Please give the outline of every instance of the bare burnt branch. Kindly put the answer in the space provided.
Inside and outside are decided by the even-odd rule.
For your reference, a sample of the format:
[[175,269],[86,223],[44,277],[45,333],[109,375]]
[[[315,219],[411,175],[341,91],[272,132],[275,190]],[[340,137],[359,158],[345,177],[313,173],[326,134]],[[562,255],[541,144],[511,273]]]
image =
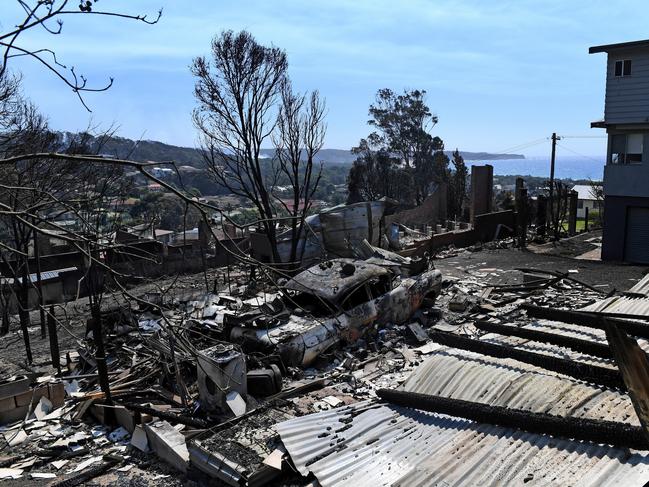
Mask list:
[[[61,81],[74,92],[86,110],[91,111],[83,97],[83,93],[107,91],[113,84],[112,77],[104,86],[93,87],[87,86],[87,79],[82,75],[77,75],[73,67],[69,69],[63,64],[58,61],[54,52],[47,48],[32,49],[18,43],[21,36],[25,35],[29,30],[39,26],[52,35],[61,35],[63,28],[63,22],[61,17],[68,15],[86,15],[123,18],[140,22],[151,25],[156,24],[162,16],[162,8],[158,11],[157,16],[151,19],[144,15],[94,9],[94,2],[82,2],[77,10],[67,9],[69,0],[38,0],[30,2],[23,0],[17,2],[25,12],[25,18],[12,29],[6,32],[0,33],[0,45],[3,51],[0,67],[0,80],[6,77],[10,59],[22,56],[30,57]],[[53,62],[49,61],[43,57],[44,52],[53,56]],[[49,26],[49,22],[56,22],[55,28]]]

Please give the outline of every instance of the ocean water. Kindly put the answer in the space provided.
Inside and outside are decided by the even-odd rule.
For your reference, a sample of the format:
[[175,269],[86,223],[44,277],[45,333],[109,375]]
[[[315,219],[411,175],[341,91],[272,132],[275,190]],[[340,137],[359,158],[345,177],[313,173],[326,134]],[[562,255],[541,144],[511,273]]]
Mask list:
[[[603,171],[605,163],[605,157],[565,156],[557,156],[555,163],[555,177],[562,179],[570,178],[575,180],[582,179],[601,180],[603,177]],[[484,160],[480,161],[466,161],[468,166],[489,164],[493,166],[495,175],[513,175],[545,177],[549,178],[550,170],[550,162],[549,157],[527,157],[523,159]]]

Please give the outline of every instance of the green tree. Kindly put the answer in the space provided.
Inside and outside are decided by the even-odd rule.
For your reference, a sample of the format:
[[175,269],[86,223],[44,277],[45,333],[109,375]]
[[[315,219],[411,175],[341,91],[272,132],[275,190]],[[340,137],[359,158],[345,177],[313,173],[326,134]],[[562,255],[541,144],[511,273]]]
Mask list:
[[382,89],[377,92],[375,103],[370,105],[368,125],[377,128],[352,151],[358,155],[348,178],[350,201],[384,196],[395,197],[404,204],[420,204],[427,195],[433,185],[448,182],[450,174],[448,168],[449,159],[443,152],[444,145],[442,139],[431,135],[430,131],[436,124],[438,120],[431,112],[425,100],[425,90],[406,90],[399,95],[389,89]]
[[457,216],[462,214],[463,205],[466,197],[466,188],[467,184],[468,170],[463,158],[460,154],[457,147],[452,156],[454,171],[451,177],[448,192],[448,206],[449,214]]
[[348,187],[349,191],[348,202],[352,203],[379,199],[384,196],[402,201],[410,201],[412,197],[412,171],[406,171],[398,164],[398,159],[392,156],[389,151],[380,144],[376,134],[372,134],[366,139],[361,139],[359,146],[352,150],[358,157],[350,169],[348,177]]

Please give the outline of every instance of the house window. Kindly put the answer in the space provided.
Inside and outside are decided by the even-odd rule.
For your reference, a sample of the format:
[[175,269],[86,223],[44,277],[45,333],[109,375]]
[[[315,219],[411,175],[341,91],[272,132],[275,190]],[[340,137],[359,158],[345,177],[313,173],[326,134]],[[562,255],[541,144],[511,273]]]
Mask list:
[[614,71],[615,77],[630,76],[631,72],[632,60],[619,60],[615,62],[615,67]]
[[611,164],[638,164],[642,163],[643,145],[643,134],[617,134],[612,136],[611,145]]
[[578,209],[583,209],[584,205],[584,201],[582,200],[578,200]]

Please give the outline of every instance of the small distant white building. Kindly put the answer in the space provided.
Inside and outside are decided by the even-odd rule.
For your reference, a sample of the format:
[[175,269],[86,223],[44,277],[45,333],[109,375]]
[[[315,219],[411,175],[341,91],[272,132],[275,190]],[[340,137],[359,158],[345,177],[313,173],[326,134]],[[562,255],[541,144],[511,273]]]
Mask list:
[[167,244],[171,243],[175,232],[172,230],[159,229],[155,229],[154,231],[154,235],[156,240],[165,244]]
[[170,168],[159,167],[155,166],[157,167],[153,167],[150,171],[153,176],[157,178],[165,178],[172,177],[174,174],[174,170]]
[[577,219],[584,219],[586,214],[586,208],[591,215],[593,210],[598,210],[597,200],[594,189],[591,185],[575,185],[571,190],[578,192]]

